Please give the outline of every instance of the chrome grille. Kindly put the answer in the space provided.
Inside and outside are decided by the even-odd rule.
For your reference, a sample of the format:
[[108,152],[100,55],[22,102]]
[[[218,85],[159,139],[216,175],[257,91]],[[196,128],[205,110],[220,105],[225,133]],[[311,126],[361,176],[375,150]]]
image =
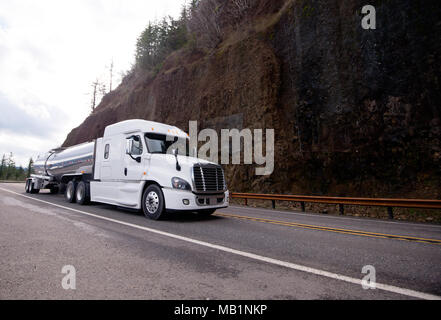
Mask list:
[[197,192],[222,192],[226,190],[226,186],[225,182],[224,173],[222,167],[215,165],[195,165],[193,168],[194,177],[194,181],[195,187]]

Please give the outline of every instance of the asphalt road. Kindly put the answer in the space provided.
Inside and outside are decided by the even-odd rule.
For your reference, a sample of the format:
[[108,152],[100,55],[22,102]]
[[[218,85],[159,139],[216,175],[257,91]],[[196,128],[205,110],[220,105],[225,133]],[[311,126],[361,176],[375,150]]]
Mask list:
[[[141,213],[132,212],[101,204],[82,206],[66,203],[62,195],[51,195],[46,192],[35,195],[25,194],[23,184],[0,184],[0,299],[254,299],[426,299],[441,298],[441,225],[385,221],[362,218],[342,217],[239,207],[220,210],[215,217],[203,217],[192,214],[171,214],[167,220],[158,222],[145,219]],[[76,273],[76,290],[65,290],[62,286],[63,275],[62,268],[67,265],[75,266]],[[375,267],[376,289],[363,289],[360,281],[365,275],[361,270],[368,265]]]

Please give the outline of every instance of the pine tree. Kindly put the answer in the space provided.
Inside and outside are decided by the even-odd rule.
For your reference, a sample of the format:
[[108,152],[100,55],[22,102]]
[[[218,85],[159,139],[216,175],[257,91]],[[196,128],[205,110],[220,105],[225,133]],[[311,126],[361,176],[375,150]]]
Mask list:
[[13,153],[11,152],[8,160],[8,164],[7,168],[6,179],[7,180],[13,179],[15,176],[16,167],[15,166],[15,162],[13,159]]
[[137,41],[135,57],[137,66],[147,70],[156,70],[170,53],[183,47],[187,44],[188,40],[187,24],[189,17],[190,19],[192,5],[195,6],[196,1],[192,1],[189,7],[183,6],[180,17],[177,20],[169,16],[164,18],[158,22],[150,22],[143,32],[142,32]]
[[32,175],[30,174],[33,174],[33,165],[34,161],[33,161],[32,157],[31,157],[28,164],[27,174],[27,178],[28,178]]
[[0,166],[0,179],[4,179],[4,177],[6,170],[7,167],[6,162],[6,156],[4,153],[3,155]]
[[15,176],[15,180],[19,181],[24,180],[25,175],[24,168],[21,166],[20,165],[18,169],[16,169]]

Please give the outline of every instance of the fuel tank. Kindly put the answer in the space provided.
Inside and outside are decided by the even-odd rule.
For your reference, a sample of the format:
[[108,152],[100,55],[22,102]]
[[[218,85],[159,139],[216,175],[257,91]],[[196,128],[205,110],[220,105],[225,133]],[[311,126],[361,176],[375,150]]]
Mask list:
[[56,180],[60,181],[62,176],[66,175],[85,174],[92,174],[94,162],[94,152],[95,142],[90,142],[63,149],[56,149],[38,157],[34,164],[33,168],[36,175],[42,175],[54,177]]

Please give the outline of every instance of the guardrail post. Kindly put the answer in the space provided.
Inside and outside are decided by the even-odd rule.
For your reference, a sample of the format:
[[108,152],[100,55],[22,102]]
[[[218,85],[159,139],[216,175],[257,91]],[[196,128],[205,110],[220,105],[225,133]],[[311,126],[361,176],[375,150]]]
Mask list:
[[302,212],[305,212],[306,211],[305,206],[305,202],[301,202],[301,208]]
[[244,205],[247,206],[248,206],[248,200],[246,197],[244,200]]
[[344,215],[344,205],[343,204],[339,204],[339,209],[340,215]]
[[276,208],[276,204],[275,200],[272,200],[272,209],[275,209]]
[[389,219],[393,220],[394,218],[393,208],[392,207],[388,207],[388,213]]

